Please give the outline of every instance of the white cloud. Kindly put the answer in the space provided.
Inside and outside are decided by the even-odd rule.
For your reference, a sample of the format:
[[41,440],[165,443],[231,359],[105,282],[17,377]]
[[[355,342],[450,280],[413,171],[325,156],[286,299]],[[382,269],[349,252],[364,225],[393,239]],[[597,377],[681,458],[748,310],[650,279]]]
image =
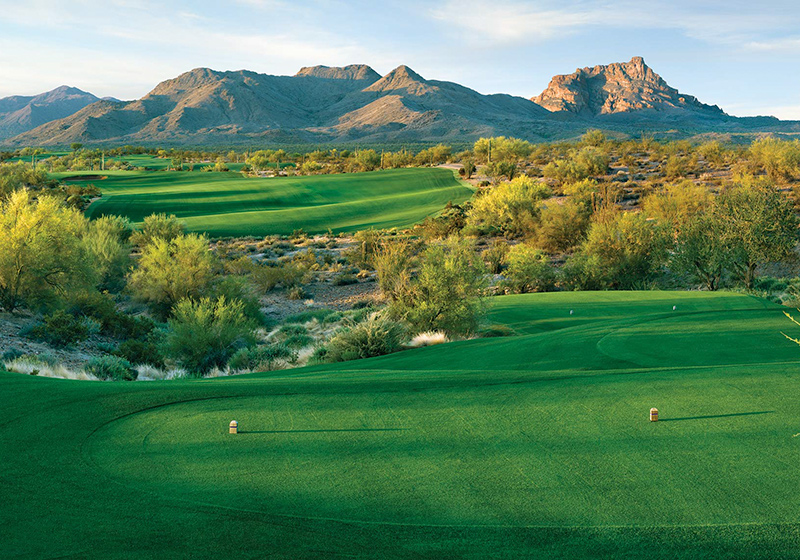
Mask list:
[[691,4],[662,0],[643,2],[631,0],[585,0],[571,3],[542,0],[449,0],[439,7],[429,10],[429,15],[434,19],[459,28],[471,34],[475,42],[488,41],[493,44],[513,44],[538,43],[561,36],[574,34],[590,27],[600,27],[612,32],[653,29],[676,30],[689,37],[711,43],[739,46],[777,29],[796,29],[800,19],[800,13],[771,10],[767,6],[751,4],[739,6],[699,0]]
[[800,54],[800,38],[780,38],[780,39],[757,41],[752,41],[743,45],[747,50],[763,52],[779,52],[796,53]]

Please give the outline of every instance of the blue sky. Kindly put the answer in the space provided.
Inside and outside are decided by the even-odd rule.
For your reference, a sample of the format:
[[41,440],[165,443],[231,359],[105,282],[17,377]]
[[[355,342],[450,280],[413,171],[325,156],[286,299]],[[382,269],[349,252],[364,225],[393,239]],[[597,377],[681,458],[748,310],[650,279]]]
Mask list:
[[426,78],[455,81],[484,93],[500,92],[529,97],[540,94],[554,74],[572,73],[578,67],[628,60],[639,55],[672,86],[738,116],[764,114],[800,120],[800,5],[794,0],[765,0],[758,2],[707,0],[638,1],[618,0],[506,0],[345,2],[334,0],[239,0],[230,2],[153,0],[0,0],[0,96],[39,93],[66,83],[102,96],[131,99],[143,96],[159,82],[201,65],[219,70],[245,69],[272,74],[293,74],[302,66],[366,63],[383,75],[400,64],[407,64]]

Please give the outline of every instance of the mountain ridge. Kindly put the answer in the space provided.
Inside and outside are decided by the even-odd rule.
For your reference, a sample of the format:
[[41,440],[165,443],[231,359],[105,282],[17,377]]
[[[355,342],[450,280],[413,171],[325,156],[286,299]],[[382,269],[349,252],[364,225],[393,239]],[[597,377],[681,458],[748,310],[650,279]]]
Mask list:
[[86,144],[257,145],[268,143],[389,143],[470,142],[482,136],[514,136],[538,142],[572,138],[593,127],[629,134],[657,131],[683,134],[800,131],[800,122],[730,117],[716,105],[708,105],[673,88],[636,56],[628,62],[582,68],[572,74],[555,76],[541,94],[530,99],[503,94],[485,95],[457,83],[425,78],[404,64],[381,76],[364,63],[340,67],[314,66],[301,68],[294,76],[279,76],[243,70],[230,71],[196,68],[160,83],[140,99],[123,102],[98,99],[67,116],[42,124],[4,141],[8,146]]

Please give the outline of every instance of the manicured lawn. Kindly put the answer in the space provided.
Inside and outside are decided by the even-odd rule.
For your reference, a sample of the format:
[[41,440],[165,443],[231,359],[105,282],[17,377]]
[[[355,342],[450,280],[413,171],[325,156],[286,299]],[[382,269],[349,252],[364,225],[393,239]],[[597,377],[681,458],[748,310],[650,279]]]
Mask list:
[[[103,197],[88,208],[87,215],[91,217],[112,214],[127,216],[136,224],[152,213],[174,214],[186,223],[190,231],[204,232],[213,237],[284,234],[300,229],[310,233],[352,231],[369,228],[407,227],[442,210],[448,202],[459,203],[469,198],[472,192],[458,181],[450,170],[433,168],[389,170],[366,173],[309,176],[303,177],[247,178],[237,173],[114,171],[102,172],[107,178],[86,181],[102,189]],[[56,174],[56,176],[74,176],[82,173]],[[95,175],[99,172],[85,172]]]
[[[792,328],[777,305],[745,295],[666,292],[600,292],[508,296],[492,299],[490,321],[513,327],[518,336],[458,342],[357,362],[224,379],[141,383],[92,383],[0,374],[0,500],[0,540],[4,557],[144,558],[149,557],[236,558],[599,558],[796,558],[800,553],[800,435],[800,349],[779,334]],[[659,407],[662,422],[646,421],[651,406]],[[229,436],[226,424],[236,418],[242,433]]]

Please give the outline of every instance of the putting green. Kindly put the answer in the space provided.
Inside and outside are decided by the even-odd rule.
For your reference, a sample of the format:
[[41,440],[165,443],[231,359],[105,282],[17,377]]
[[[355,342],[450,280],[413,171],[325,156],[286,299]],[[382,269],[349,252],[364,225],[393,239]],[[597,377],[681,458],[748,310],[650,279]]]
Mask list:
[[[421,168],[389,170],[364,173],[268,178],[247,178],[237,173],[110,171],[105,179],[88,181],[101,189],[103,197],[91,204],[87,210],[87,216],[117,215],[126,216],[136,224],[152,213],[174,214],[184,221],[190,231],[204,232],[213,237],[230,236],[261,236],[269,234],[288,234],[300,228],[310,233],[352,231],[370,228],[408,227],[442,210],[448,202],[461,203],[473,194],[447,169]],[[73,177],[81,174],[58,174]]]
[[[71,555],[109,558],[128,540],[138,542],[138,555],[192,552],[193,557],[441,557],[536,557],[637,558],[655,553],[674,558],[788,558],[798,554],[800,510],[798,373],[800,350],[780,336],[789,326],[779,306],[744,295],[659,292],[510,295],[492,300],[491,321],[514,326],[519,336],[458,342],[358,362],[224,379],[133,384],[73,382],[0,374],[0,402],[7,419],[0,429],[0,448],[7,459],[0,474],[6,506],[0,510],[0,534],[14,555]],[[650,406],[659,407],[661,422],[647,421]],[[242,434],[227,434],[227,423],[238,419]]]

